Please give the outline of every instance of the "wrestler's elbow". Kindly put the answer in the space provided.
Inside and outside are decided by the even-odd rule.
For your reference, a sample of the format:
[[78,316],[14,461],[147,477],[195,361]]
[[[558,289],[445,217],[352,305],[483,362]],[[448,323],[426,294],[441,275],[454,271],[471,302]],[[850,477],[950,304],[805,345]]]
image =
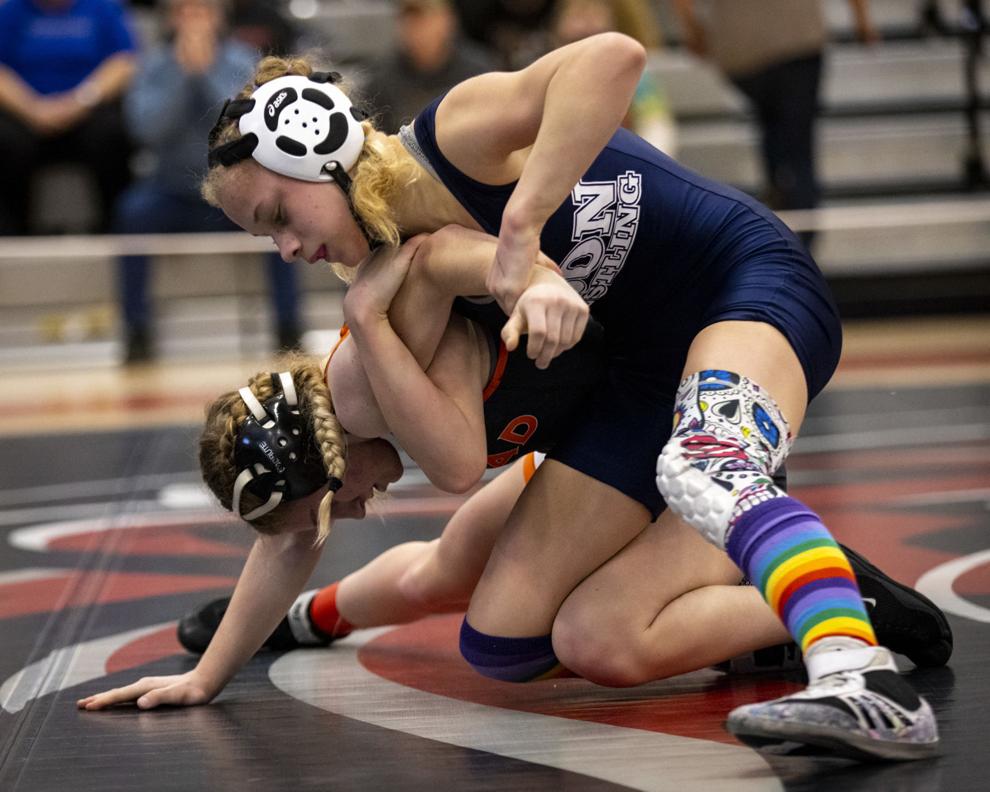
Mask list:
[[478,288],[494,254],[492,238],[456,225],[447,225],[429,235],[419,246],[413,257],[407,279],[438,298],[452,298],[462,294],[480,293]]
[[424,470],[431,483],[442,491],[454,494],[462,494],[467,492],[479,482],[486,468],[486,459],[484,455],[470,454],[460,454],[449,459],[443,464],[436,465]]
[[647,52],[644,46],[635,39],[625,34],[614,32],[604,32],[585,39],[585,46],[613,68],[620,70],[633,70],[639,73],[645,68],[647,57]]
[[444,240],[443,228],[430,234],[420,243],[411,260],[407,279],[422,284],[439,291],[444,283],[444,271],[440,254]]

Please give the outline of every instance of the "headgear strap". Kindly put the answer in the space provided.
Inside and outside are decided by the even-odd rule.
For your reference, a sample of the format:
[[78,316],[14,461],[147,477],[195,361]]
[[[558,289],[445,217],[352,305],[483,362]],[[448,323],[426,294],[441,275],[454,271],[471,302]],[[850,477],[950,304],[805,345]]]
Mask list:
[[[239,429],[235,444],[234,462],[239,471],[234,483],[231,508],[234,513],[250,521],[267,514],[282,502],[303,498],[327,485],[334,493],[343,485],[339,478],[328,475],[310,425],[298,408],[298,395],[290,372],[270,374],[274,395],[262,403],[248,386],[239,389],[238,393],[250,412]],[[266,502],[242,516],[240,504],[245,490]]]

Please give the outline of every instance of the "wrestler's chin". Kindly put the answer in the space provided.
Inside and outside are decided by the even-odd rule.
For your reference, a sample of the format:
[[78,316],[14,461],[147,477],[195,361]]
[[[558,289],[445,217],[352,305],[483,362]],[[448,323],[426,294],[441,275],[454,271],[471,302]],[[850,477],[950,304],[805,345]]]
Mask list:
[[361,519],[365,517],[366,513],[366,507],[363,500],[352,500],[340,504],[334,503],[332,509],[332,517],[335,519]]

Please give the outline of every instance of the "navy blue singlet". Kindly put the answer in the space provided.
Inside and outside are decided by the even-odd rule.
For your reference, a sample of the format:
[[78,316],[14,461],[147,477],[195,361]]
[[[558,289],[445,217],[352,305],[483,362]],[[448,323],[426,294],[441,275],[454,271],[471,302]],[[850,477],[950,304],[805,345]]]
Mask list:
[[[548,455],[617,488],[644,504],[654,517],[665,507],[653,483],[655,457],[670,434],[673,402],[691,340],[707,325],[726,320],[764,321],[780,330],[790,342],[805,372],[810,398],[825,386],[839,360],[841,332],[837,311],[821,272],[792,232],[767,208],[739,191],[704,178],[682,166],[630,132],[620,128],[548,221],[541,236],[541,247],[591,306],[592,315],[604,325],[608,358],[606,375],[580,424]],[[442,96],[429,105],[414,121],[415,141],[435,174],[485,231],[497,236],[506,202],[516,184],[488,185],[473,180],[448,163],[435,141],[435,115]],[[496,323],[500,312],[492,311],[489,321]]]
[[487,312],[467,300],[456,300],[453,311],[477,322],[488,342],[490,354],[490,376],[483,393],[488,468],[501,467],[532,451],[548,452],[569,430],[574,419],[580,415],[603,373],[605,365],[602,327],[592,319],[579,343],[553,360],[547,369],[541,370],[527,357],[524,342],[512,352],[507,351],[496,330],[490,328],[484,318]]

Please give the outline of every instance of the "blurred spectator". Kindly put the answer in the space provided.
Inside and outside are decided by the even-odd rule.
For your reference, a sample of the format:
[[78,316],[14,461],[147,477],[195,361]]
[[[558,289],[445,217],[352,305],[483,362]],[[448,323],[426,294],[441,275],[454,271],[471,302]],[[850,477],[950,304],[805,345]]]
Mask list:
[[[234,224],[199,198],[199,182],[206,168],[207,136],[224,100],[237,92],[252,74],[257,53],[226,35],[225,0],[165,0],[167,39],[165,45],[145,57],[124,105],[130,134],[155,159],[151,173],[124,192],[116,210],[114,231],[118,233],[172,233],[234,230]],[[125,334],[125,362],[141,362],[153,356],[151,314],[147,300],[149,261],[146,256],[126,256],[120,262],[121,295]],[[297,302],[296,270],[273,253],[267,257],[276,317],[278,346],[286,348],[298,346],[300,330]]]
[[549,50],[549,27],[556,0],[455,0],[455,5],[465,33],[471,39],[491,48],[497,55],[500,69],[521,69]]
[[28,234],[32,179],[41,166],[54,161],[71,161],[86,167],[99,189],[99,230],[106,230],[115,198],[129,182],[128,159],[129,152],[119,100],[133,76],[135,43],[125,11],[116,0],[7,0],[0,4],[0,149],[4,154],[4,173],[0,195],[0,234]]
[[[821,0],[708,0],[704,3],[706,14],[696,14],[693,0],[675,0],[686,46],[697,55],[711,58],[752,104],[760,130],[763,165],[767,189],[766,202],[775,209],[808,209],[818,205],[821,193],[815,163],[815,127],[826,33]],[[879,39],[870,19],[867,0],[849,0],[861,39],[871,43]]]
[[249,46],[262,55],[275,55],[284,56],[292,53],[296,43],[297,33],[293,25],[282,11],[283,4],[265,0],[232,0],[230,12],[230,33],[231,37]]
[[[552,24],[553,46],[561,46],[602,32],[617,31],[635,38],[649,50],[654,52],[659,49],[659,25],[650,6],[643,0],[558,0]],[[672,156],[676,155],[676,128],[662,84],[648,68],[643,74],[623,125],[638,134],[657,148]]]
[[399,0],[396,22],[396,44],[392,53],[371,69],[366,89],[371,105],[375,108],[380,128],[387,132],[395,132],[401,124],[409,122],[431,100],[461,81],[494,68],[496,62],[483,48],[461,39],[457,17],[449,0]]

